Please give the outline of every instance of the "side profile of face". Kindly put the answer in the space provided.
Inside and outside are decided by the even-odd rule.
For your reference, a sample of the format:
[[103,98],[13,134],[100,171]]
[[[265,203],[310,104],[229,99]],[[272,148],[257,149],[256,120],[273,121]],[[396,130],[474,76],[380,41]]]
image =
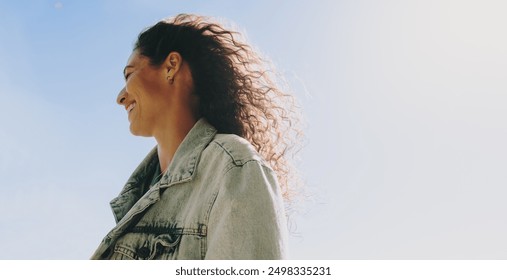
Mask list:
[[124,88],[120,92],[117,98],[117,104],[124,106],[127,111],[131,134],[139,136],[153,136],[157,125],[163,117],[169,105],[170,100],[167,96],[170,90],[165,67],[160,67],[152,66],[149,59],[138,52],[134,51],[129,58],[126,66],[124,70],[124,74],[126,83]]

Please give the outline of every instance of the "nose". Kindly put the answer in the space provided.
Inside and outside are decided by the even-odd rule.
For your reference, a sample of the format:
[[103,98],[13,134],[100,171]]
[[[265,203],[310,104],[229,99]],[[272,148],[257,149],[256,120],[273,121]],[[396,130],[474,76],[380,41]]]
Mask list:
[[118,95],[116,100],[119,105],[123,105],[123,104],[126,99],[127,91],[126,93],[125,87],[121,89]]

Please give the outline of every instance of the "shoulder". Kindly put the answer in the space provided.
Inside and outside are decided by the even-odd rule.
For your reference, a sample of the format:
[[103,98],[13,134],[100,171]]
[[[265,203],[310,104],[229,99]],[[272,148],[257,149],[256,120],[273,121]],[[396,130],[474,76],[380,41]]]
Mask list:
[[232,134],[217,134],[214,138],[210,143],[207,149],[209,153],[220,157],[224,160],[228,161],[236,166],[240,166],[244,165],[249,162],[254,161],[259,163],[265,165],[264,161],[250,142],[243,138],[239,136]]

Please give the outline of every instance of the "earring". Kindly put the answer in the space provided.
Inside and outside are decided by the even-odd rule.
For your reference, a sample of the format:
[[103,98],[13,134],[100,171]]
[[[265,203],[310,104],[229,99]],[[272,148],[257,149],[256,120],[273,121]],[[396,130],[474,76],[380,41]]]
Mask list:
[[174,69],[170,69],[168,72],[167,80],[168,80],[170,84],[173,84],[174,80],[174,76],[173,78],[174,73]]

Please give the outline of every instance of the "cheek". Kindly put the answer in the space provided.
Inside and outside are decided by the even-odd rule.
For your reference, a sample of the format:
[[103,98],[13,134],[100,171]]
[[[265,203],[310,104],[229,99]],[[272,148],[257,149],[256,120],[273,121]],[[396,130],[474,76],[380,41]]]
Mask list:
[[125,86],[125,90],[128,94],[130,98],[134,98],[135,99],[136,94],[137,90],[136,85],[134,79],[130,78],[126,83]]
[[125,90],[126,90],[130,98],[130,99],[134,100],[138,103],[142,100],[147,91],[145,86],[143,86],[143,84],[138,77],[131,77],[127,82],[125,86]]
[[143,81],[143,87],[144,91],[154,97],[163,95],[168,89],[168,85],[167,87],[168,81],[166,84],[166,80],[160,78],[155,75],[154,75]]
[[160,82],[160,80],[155,75],[151,74],[146,74],[146,75],[135,77],[135,79],[127,83],[127,90],[131,90],[136,96],[151,96],[149,97],[156,96],[164,90],[164,84]]

